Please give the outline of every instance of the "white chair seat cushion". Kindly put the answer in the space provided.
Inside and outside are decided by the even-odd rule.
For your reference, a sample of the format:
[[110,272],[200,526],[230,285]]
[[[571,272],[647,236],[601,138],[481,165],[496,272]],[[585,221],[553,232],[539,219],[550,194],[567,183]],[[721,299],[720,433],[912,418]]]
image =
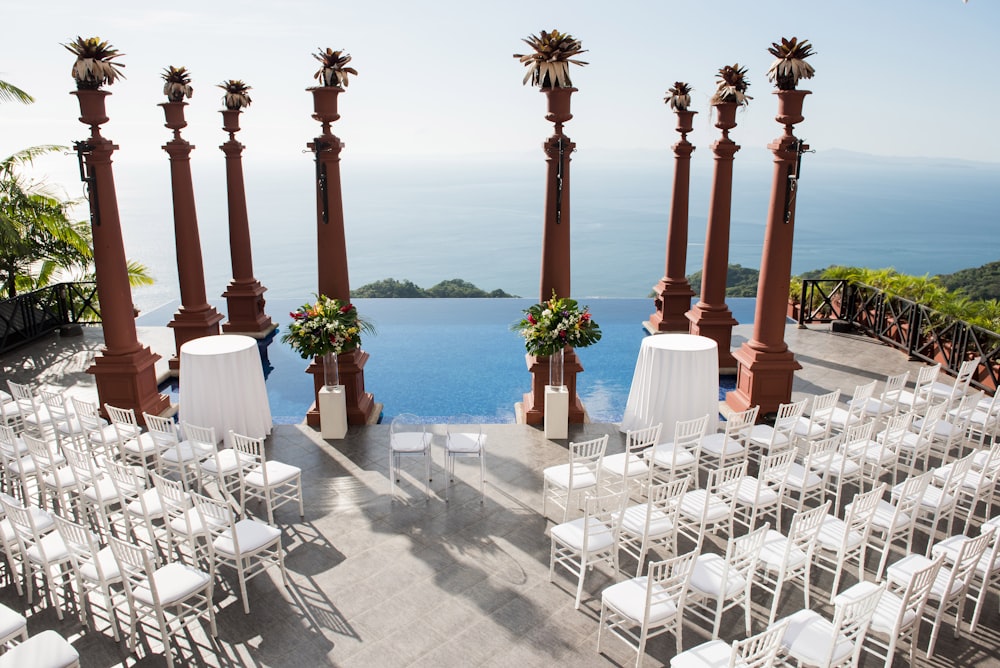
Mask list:
[[114,425],[108,425],[99,429],[88,432],[87,437],[91,443],[101,445],[107,445],[116,444],[118,439],[117,432]]
[[237,451],[231,448],[226,448],[218,451],[218,456],[209,458],[202,462],[202,469],[210,474],[218,476],[223,476],[235,474],[245,463],[249,463],[245,456],[241,457]]
[[[204,521],[206,517],[203,513],[199,513],[196,508],[188,508],[182,516],[174,517],[170,522],[170,529],[176,532],[191,536],[199,536],[207,533],[207,529]],[[223,525],[218,519],[210,516],[208,518],[210,527],[215,528]]]
[[839,407],[835,407],[831,413],[830,420],[833,425],[841,429],[858,424],[862,418],[858,415]]
[[761,485],[757,478],[748,476],[740,479],[736,485],[727,488],[727,493],[734,493],[738,503],[745,505],[771,506],[778,502],[778,492],[766,484]]
[[629,477],[647,476],[649,469],[645,461],[639,455],[624,453],[617,453],[617,454],[605,456],[602,461],[601,469],[618,477],[624,477],[626,474],[625,467],[627,462],[627,473]]
[[894,406],[891,402],[883,403],[881,398],[871,397],[865,402],[863,410],[867,415],[875,417],[880,417],[884,415],[892,413],[894,410]]
[[[29,506],[28,509],[32,517],[36,530],[40,533],[44,533],[52,529],[55,523],[51,515],[47,512],[34,506]],[[16,536],[12,525],[9,519],[0,520],[0,533],[4,542],[9,543],[16,540]]]
[[[152,576],[161,604],[165,606],[184,599],[193,593],[205,587],[210,581],[209,575],[201,570],[185,565],[179,562],[171,562],[157,569]],[[147,584],[135,588],[134,597],[145,605],[153,605],[152,593]]]
[[806,552],[793,545],[788,553],[788,563],[784,564],[786,545],[788,541],[787,537],[775,530],[771,529],[767,533],[759,555],[759,561],[768,571],[775,572],[782,570],[783,565],[792,570],[804,564],[807,558]]
[[811,471],[807,471],[804,466],[796,462],[792,462],[789,467],[785,480],[785,485],[797,491],[814,489],[823,485],[822,478]]
[[32,636],[26,641],[10,649],[0,657],[0,667],[7,668],[39,668],[60,667],[74,665],[79,661],[79,654],[73,646],[55,630],[46,630]]
[[698,592],[708,596],[715,597],[721,596],[725,599],[730,599],[745,589],[747,582],[743,576],[735,572],[726,573],[726,563],[723,557],[715,553],[703,553],[696,558],[690,579],[689,586]]
[[[612,546],[614,542],[614,533],[610,527],[593,517],[588,518],[584,517],[553,526],[551,530],[551,536],[560,543],[578,551],[596,552]],[[587,538],[587,545],[584,545],[585,525],[588,529]]]
[[852,654],[854,646],[846,637],[838,633],[831,622],[812,610],[801,610],[788,617],[789,625],[782,639],[782,644],[792,656],[799,660],[800,665],[825,665],[833,644],[832,665],[838,665]]
[[30,561],[37,563],[41,563],[44,559],[51,563],[55,563],[64,561],[70,558],[69,550],[62,538],[60,532],[50,532],[34,545],[27,549],[27,555]]
[[[703,489],[697,489],[684,494],[680,504],[679,512],[688,519],[703,520],[707,523],[715,522],[730,516],[730,506],[717,496]],[[706,509],[706,494],[709,496]]]
[[826,433],[826,428],[819,424],[814,424],[810,418],[800,417],[795,424],[794,429],[794,433],[799,437],[810,440],[822,438]]
[[150,518],[156,518],[164,516],[164,510],[159,493],[155,488],[142,491],[142,501],[136,499],[129,503],[127,507],[128,512],[134,515],[141,515],[143,511],[143,502]]
[[[872,525],[881,530],[895,530],[910,524],[910,516],[906,513],[900,513],[897,517],[895,514],[895,506],[887,501],[880,499],[876,506],[873,514]],[[845,508],[845,513],[849,512],[850,503],[847,510]]]
[[749,440],[764,447],[780,450],[789,445],[790,441],[786,435],[780,432],[776,432],[772,426],[764,424],[758,424],[753,427],[749,434]]
[[486,436],[478,433],[450,433],[446,441],[446,448],[451,452],[471,453],[480,452],[485,444]]
[[[956,497],[946,493],[942,488],[932,485],[928,485],[925,489],[920,501],[921,508],[929,511],[933,511],[942,508],[950,508],[956,502]],[[905,483],[898,484],[893,487],[892,492],[894,498],[900,494]]]
[[683,447],[675,450],[674,443],[664,443],[647,450],[645,456],[652,459],[656,465],[664,467],[687,467],[695,464],[695,458],[693,454]]
[[837,553],[846,537],[848,550],[858,547],[863,541],[863,535],[855,530],[850,530],[848,525],[841,519],[832,515],[828,515],[824,518],[817,536],[817,544],[821,549]]
[[0,604],[0,638],[7,638],[17,633],[22,630],[26,630],[27,622],[25,617],[19,613],[5,605]]
[[430,445],[431,439],[431,435],[425,432],[400,432],[391,435],[390,442],[392,450],[396,452],[420,452],[425,450]]
[[[281,534],[280,530],[273,526],[255,520],[245,519],[237,522],[235,526],[241,554],[252,553],[280,538]],[[228,557],[234,557],[238,556],[232,536],[232,532],[228,530],[214,540],[213,545],[216,551]]]
[[123,447],[128,453],[136,455],[146,455],[156,452],[160,447],[156,440],[148,433],[143,433],[137,437],[129,439],[125,442]]
[[841,452],[833,452],[828,456],[822,457],[811,466],[814,470],[827,470],[832,476],[841,477],[857,476],[861,468],[855,460],[849,457],[845,457]]
[[862,443],[855,443],[849,444],[849,455],[853,457],[859,456],[863,461],[881,466],[887,466],[893,463],[896,458],[896,453],[883,447],[881,443],[870,440]]
[[29,455],[25,455],[16,459],[11,459],[7,462],[7,466],[12,472],[17,474],[22,473],[27,476],[34,475],[36,471],[36,466],[33,458]]
[[70,436],[84,433],[86,429],[75,415],[70,415],[68,419],[64,419],[56,423],[56,430],[62,435],[66,435]]
[[[606,588],[602,593],[602,601],[611,606],[625,616],[637,622],[641,622],[645,615],[647,578],[644,576],[617,583]],[[650,608],[648,622],[649,626],[654,626],[663,621],[669,619],[677,613],[677,607],[673,600],[667,599],[656,599],[657,592],[662,592],[662,586],[654,584],[653,596],[654,601]]]
[[[911,579],[914,572],[930,565],[931,560],[920,554],[910,554],[889,566],[886,572],[888,580],[899,587],[905,587]],[[951,569],[942,565],[931,587],[930,598],[940,602],[948,589],[948,582],[951,575]],[[962,589],[963,583],[956,579],[951,586],[950,595],[955,595]]]
[[[940,554],[944,554],[946,563],[954,563],[958,556],[961,546],[968,538],[964,535],[959,534],[948,538],[935,544],[932,548],[932,554],[935,558]],[[988,548],[980,559],[976,565],[976,571],[981,576],[988,572],[992,573],[1000,569],[1000,555],[990,564],[991,550]]]
[[[732,654],[732,646],[728,643],[719,639],[706,642],[676,655],[670,659],[670,668],[724,668],[729,666]],[[747,665],[741,660],[737,659],[735,666],[741,668]]]
[[25,422],[36,427],[49,424],[54,420],[45,406],[39,406],[33,411],[29,412],[30,408],[28,410],[23,412],[23,418]]
[[[570,488],[570,479],[572,478],[572,485],[575,490],[596,486],[597,482],[597,478],[593,472],[585,466],[581,464],[563,464],[544,469],[543,474],[545,480],[551,485],[566,489]],[[571,469],[573,472],[571,477]]]
[[[293,479],[301,474],[301,468],[278,461],[266,461],[263,465],[266,470],[268,484],[272,486],[285,483]],[[246,474],[245,481],[248,486],[261,488],[264,487],[264,472],[260,466]]]
[[[121,572],[117,561],[110,547],[105,547],[100,550],[95,558],[106,581],[110,583],[116,582],[121,580]],[[84,563],[80,569],[80,575],[84,578],[90,581],[95,582],[99,581],[99,576],[97,567],[92,563]]]
[[[15,436],[12,444],[14,453],[18,456],[27,455],[28,450],[28,446],[20,436]],[[4,451],[9,453],[11,451],[5,443],[4,447]]]
[[119,501],[118,497],[117,490],[112,479],[106,477],[99,479],[96,483],[84,489],[83,495],[87,500],[93,503],[103,505]]
[[186,441],[168,448],[161,453],[161,458],[166,461],[173,463],[192,462],[199,458],[199,454],[195,450],[191,443]]
[[76,477],[74,471],[68,467],[57,467],[50,473],[43,476],[42,479],[45,485],[51,487],[73,487],[76,483]]
[[646,533],[646,516],[649,508],[647,504],[640,504],[627,507],[621,518],[621,530],[635,536],[642,536],[645,531],[646,538],[654,538],[667,535],[673,530],[673,523],[667,515],[655,507],[649,519],[649,529]]
[[740,454],[745,450],[744,446],[738,441],[729,437],[724,433],[715,433],[704,436],[702,443],[702,450],[716,456],[724,455],[728,457]]

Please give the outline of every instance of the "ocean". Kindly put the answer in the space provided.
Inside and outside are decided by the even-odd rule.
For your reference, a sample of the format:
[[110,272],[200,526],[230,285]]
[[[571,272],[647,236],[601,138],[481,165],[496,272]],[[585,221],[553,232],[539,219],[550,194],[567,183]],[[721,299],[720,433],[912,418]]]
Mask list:
[[[444,279],[463,278],[486,290],[500,289],[527,298],[537,297],[545,168],[542,152],[469,158],[355,158],[345,149],[341,165],[351,287],[390,277],[429,287]],[[793,274],[834,264],[894,268],[913,275],[946,273],[1000,259],[995,233],[1000,222],[1000,163],[874,157],[833,150],[804,155],[798,193]],[[575,298],[644,298],[663,274],[673,163],[669,150],[649,154],[577,150],[571,165],[572,285]],[[283,163],[256,160],[248,149],[244,161],[255,275],[268,290],[267,299],[309,300],[316,287],[314,167],[309,153]],[[168,165],[165,155],[161,162],[116,167],[116,181],[127,256],[148,266],[157,284],[134,290],[135,304],[144,312],[178,299]],[[771,180],[770,152],[746,147],[736,155],[729,261],[759,268]],[[231,278],[223,155],[196,150],[193,166],[208,297],[221,294]],[[711,152],[702,146],[692,163],[687,273],[701,269],[711,178]]]

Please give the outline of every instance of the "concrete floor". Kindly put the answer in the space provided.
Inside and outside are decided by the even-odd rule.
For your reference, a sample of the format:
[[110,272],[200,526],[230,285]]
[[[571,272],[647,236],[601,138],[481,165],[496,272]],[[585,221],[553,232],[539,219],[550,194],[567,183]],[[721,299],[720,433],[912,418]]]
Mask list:
[[[566,461],[566,441],[547,441],[540,429],[523,425],[484,425],[488,438],[485,503],[479,504],[477,467],[461,462],[450,502],[444,503],[443,426],[435,425],[432,497],[425,500],[417,462],[409,463],[395,500],[388,495],[388,425],[352,427],[344,440],[323,441],[316,430],[303,425],[277,425],[268,440],[268,456],[303,468],[305,520],[289,505],[277,511],[291,584],[287,591],[274,571],[249,583],[250,616],[232,593],[235,578],[226,576],[222,587],[216,587],[217,639],[198,626],[174,642],[178,665],[235,666],[598,666],[634,664],[634,653],[617,638],[605,636],[598,654],[597,635],[601,590],[616,578],[600,565],[587,575],[581,610],[573,608],[574,580],[559,570],[552,584],[548,579],[550,521],[541,515],[542,468]],[[802,331],[789,326],[786,339],[804,367],[795,379],[795,396],[840,388],[849,395],[856,384],[920,365],[881,344],[820,329]],[[31,634],[52,627],[71,640],[81,654],[82,666],[165,666],[158,642],[143,642],[134,656],[113,640],[106,623],[86,630],[72,614],[60,623],[53,609],[41,604],[29,608],[9,584],[0,591],[0,601],[28,614]],[[87,394],[86,358],[94,348],[82,340],[43,343],[1,358],[4,378],[41,377],[44,382]],[[942,631],[934,661],[920,665],[999,666],[1000,622],[996,596],[991,597],[976,638],[951,641],[950,624]],[[610,434],[609,452],[621,450],[622,436],[614,423],[572,426],[569,441]],[[648,643],[644,666],[667,665],[674,652],[674,637],[667,635]],[[706,640],[709,634],[694,620],[685,623],[682,643],[686,649]],[[729,641],[742,636],[741,611],[724,616],[722,636]],[[801,590],[788,589],[779,616],[802,608]],[[812,605],[829,616],[832,612],[818,593]],[[738,327],[734,346],[750,334],[749,328]],[[755,616],[755,631],[763,628],[767,613]],[[814,576],[816,592],[830,583]],[[855,581],[846,574],[844,587]],[[714,542],[705,549],[721,550]]]

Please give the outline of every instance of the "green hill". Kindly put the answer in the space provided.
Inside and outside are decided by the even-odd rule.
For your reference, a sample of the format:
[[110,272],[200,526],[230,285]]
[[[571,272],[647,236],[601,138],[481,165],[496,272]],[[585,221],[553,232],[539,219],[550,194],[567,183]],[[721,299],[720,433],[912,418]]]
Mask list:
[[946,288],[953,291],[961,290],[968,298],[975,300],[987,300],[1000,299],[1000,261],[989,263],[977,268],[964,269],[951,274],[939,275],[939,279]]
[[367,284],[351,291],[352,298],[517,298],[517,295],[511,295],[500,289],[488,292],[463,279],[449,279],[441,282],[430,288],[424,289],[408,280],[399,280],[392,278],[387,278]]

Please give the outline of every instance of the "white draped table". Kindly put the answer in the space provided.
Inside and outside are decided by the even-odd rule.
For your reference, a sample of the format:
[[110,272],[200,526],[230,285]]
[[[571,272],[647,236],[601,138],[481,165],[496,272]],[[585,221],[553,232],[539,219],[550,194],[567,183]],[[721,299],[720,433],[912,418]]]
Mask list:
[[710,415],[706,433],[713,433],[718,426],[719,391],[717,342],[709,338],[686,334],[659,334],[645,337],[642,341],[629,394],[621,425],[621,431],[640,429],[662,423],[661,442],[673,440],[675,422]]
[[241,335],[214,335],[191,340],[180,347],[179,419],[194,425],[215,428],[217,439],[228,441],[228,430],[255,438],[266,437],[272,430],[272,418],[266,391],[261,360],[256,339]]

